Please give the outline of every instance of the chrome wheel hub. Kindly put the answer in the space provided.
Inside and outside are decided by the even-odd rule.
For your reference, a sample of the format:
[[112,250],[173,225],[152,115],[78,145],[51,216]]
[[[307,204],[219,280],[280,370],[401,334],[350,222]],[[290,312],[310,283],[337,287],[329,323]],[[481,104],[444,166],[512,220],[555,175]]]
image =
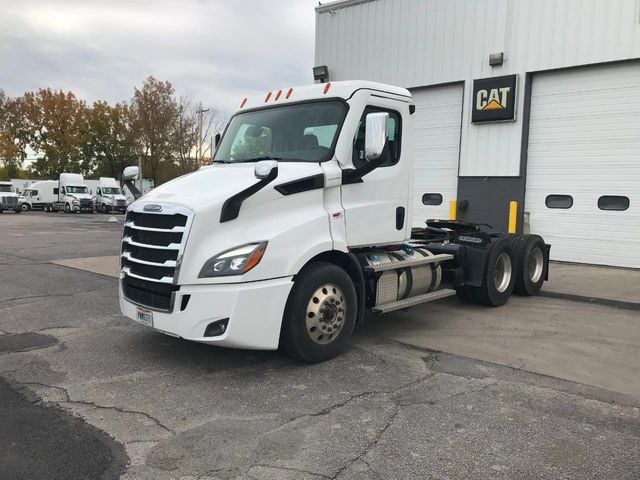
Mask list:
[[347,307],[343,291],[338,286],[331,284],[326,284],[319,287],[312,295],[308,303],[306,313],[306,325],[309,336],[315,343],[322,344],[327,344],[335,340],[343,327],[346,316],[346,311]]
[[509,286],[511,280],[512,272],[512,264],[510,256],[506,253],[501,253],[496,262],[494,270],[494,284],[497,291],[501,293],[505,292]]
[[542,251],[538,246],[531,251],[527,260],[528,266],[528,271],[529,277],[532,283],[537,283],[540,279],[542,277],[544,264],[544,256]]

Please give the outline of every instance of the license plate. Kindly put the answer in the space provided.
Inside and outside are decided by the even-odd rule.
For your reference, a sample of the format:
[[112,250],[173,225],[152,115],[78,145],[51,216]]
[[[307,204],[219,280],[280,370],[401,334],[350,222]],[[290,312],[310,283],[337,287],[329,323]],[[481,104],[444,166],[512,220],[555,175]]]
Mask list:
[[153,312],[149,310],[137,307],[136,320],[140,323],[147,326],[153,327]]

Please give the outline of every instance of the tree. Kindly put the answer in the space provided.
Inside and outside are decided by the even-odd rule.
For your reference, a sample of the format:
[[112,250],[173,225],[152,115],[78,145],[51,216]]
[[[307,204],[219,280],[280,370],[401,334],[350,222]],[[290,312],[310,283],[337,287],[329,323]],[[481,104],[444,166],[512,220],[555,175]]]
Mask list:
[[87,109],[84,101],[78,100],[72,92],[53,91],[49,89],[41,89],[36,93],[29,92],[24,95],[26,114],[32,130],[30,142],[33,149],[36,153],[44,153],[43,157],[39,158],[32,166],[33,171],[38,175],[55,178],[62,172],[89,173],[86,162],[82,162],[85,153],[83,149],[88,134]]
[[173,96],[175,90],[169,81],[160,81],[151,76],[145,80],[141,89],[135,89],[132,104],[136,120],[136,127],[139,133],[139,152],[142,156],[143,175],[155,177],[157,185],[171,178],[164,175],[159,168],[162,162],[172,162],[176,148],[173,143],[174,124],[178,116],[178,105]]
[[137,163],[137,132],[135,128],[136,119],[133,109],[130,105],[118,103],[112,106],[103,101],[97,101],[87,111],[88,132],[84,149],[85,169],[91,171],[93,175],[120,178],[124,167]]
[[26,150],[30,140],[30,132],[29,123],[25,115],[24,102],[19,98],[8,98],[1,89],[0,92],[0,163],[6,176],[10,177],[14,177],[18,175],[19,171],[27,156]]

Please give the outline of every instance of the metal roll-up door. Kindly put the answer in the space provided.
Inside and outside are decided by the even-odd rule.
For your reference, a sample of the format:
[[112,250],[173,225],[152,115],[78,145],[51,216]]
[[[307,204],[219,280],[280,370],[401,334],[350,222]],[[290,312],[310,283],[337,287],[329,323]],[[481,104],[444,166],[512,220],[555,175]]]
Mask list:
[[564,261],[640,268],[640,61],[540,74],[533,76],[525,203],[531,232],[540,234],[552,245],[551,258]]
[[416,89],[412,91],[416,109],[414,116],[414,148],[415,162],[413,226],[423,226],[426,218],[448,218],[450,201],[456,199],[459,159],[461,122],[463,99],[463,84],[456,84],[447,86]]

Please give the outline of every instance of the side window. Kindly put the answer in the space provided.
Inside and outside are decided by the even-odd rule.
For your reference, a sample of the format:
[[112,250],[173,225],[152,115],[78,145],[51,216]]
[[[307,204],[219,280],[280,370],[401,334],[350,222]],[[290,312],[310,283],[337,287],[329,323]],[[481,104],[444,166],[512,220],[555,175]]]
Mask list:
[[61,187],[60,190],[62,194],[66,194],[65,187]]
[[395,165],[399,160],[401,152],[401,115],[396,111],[373,107],[367,107],[364,112],[358,124],[353,143],[352,161],[356,168],[366,164],[364,155],[366,122],[366,115],[375,112],[384,112],[389,113],[388,128],[388,147],[383,154],[386,158],[381,166],[384,167]]
[[30,196],[38,196],[38,192],[37,190],[33,190],[30,192]]
[[569,195],[556,194],[552,194],[547,196],[545,200],[545,204],[547,208],[556,209],[570,209],[573,205],[573,198]]
[[443,202],[443,198],[441,194],[437,193],[425,193],[422,198],[422,203],[425,205],[441,205]]
[[599,197],[598,202],[598,207],[600,210],[604,210],[623,211],[628,209],[630,204],[629,198],[625,196],[606,195]]
[[[56,186],[53,190],[54,195],[58,195],[59,191],[59,190]],[[64,193],[64,188],[63,191],[62,193]]]
[[99,188],[96,189],[96,194],[99,195],[101,195],[101,189]]

